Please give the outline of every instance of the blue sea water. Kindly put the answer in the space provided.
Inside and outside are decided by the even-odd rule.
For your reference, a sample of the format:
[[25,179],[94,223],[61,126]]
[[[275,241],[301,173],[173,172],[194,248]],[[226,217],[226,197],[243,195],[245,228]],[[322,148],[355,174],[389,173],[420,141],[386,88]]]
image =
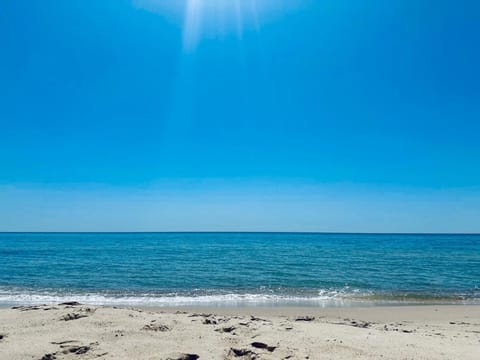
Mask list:
[[50,303],[71,300],[94,304],[160,306],[199,305],[222,306],[259,306],[294,305],[327,306],[369,305],[402,303],[480,303],[480,235],[427,235],[276,233],[0,233],[0,305]]

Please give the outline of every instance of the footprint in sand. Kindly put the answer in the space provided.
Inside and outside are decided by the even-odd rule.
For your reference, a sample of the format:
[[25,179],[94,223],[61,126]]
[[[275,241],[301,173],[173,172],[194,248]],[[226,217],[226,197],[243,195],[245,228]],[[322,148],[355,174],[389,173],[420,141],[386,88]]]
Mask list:
[[57,359],[55,355],[53,354],[44,354],[46,355],[42,356],[43,357],[39,359],[41,360],[53,360]]
[[309,316],[300,316],[296,318],[295,317],[295,321],[303,321],[307,322],[314,321],[315,319],[315,317]]
[[224,327],[216,329],[214,330],[218,332],[228,333],[231,333],[237,328],[233,326],[227,326],[229,327]]
[[163,332],[170,331],[171,329],[169,326],[161,324],[147,324],[141,329],[143,330],[159,332]]
[[260,349],[264,349],[270,351],[268,352],[273,352],[278,347],[274,346],[270,346],[264,343],[260,342],[254,342],[250,344],[252,345],[250,346]]
[[95,309],[89,308],[82,308],[77,311],[78,312],[69,313],[63,316],[62,316],[60,320],[67,321],[76,320],[82,318],[87,317],[95,312]]
[[[59,345],[60,349],[59,351],[52,353],[45,354],[40,360],[54,360],[58,359],[58,356],[71,354],[74,355],[83,355],[92,351],[94,347],[98,346],[98,342],[91,343],[88,345],[73,345],[72,343],[79,342],[76,340],[64,340],[66,341],[54,342],[50,342],[53,344]],[[108,353],[104,353],[96,356],[102,356]]]
[[177,353],[170,355],[164,360],[195,360],[199,359],[199,355],[195,354],[183,353]]
[[62,316],[60,320],[67,321],[75,320],[89,316],[85,314],[75,313],[69,313],[63,316]]
[[88,346],[68,346],[67,348],[66,346],[62,352],[64,354],[69,354],[81,355],[86,353],[90,351],[92,347]]
[[252,359],[256,359],[258,355],[258,354],[252,351],[247,349],[243,349],[231,348],[228,354],[229,357],[232,358],[239,358]]

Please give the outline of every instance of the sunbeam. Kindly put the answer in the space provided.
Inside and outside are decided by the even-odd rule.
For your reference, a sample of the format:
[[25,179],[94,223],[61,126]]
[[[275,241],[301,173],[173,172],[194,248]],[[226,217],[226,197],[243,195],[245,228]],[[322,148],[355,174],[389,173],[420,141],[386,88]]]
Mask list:
[[[194,50],[203,38],[216,39],[233,34],[240,40],[243,38],[244,32],[252,30],[258,32],[260,28],[258,6],[259,0],[187,0],[185,11],[185,17],[183,43],[184,50],[188,52]],[[271,7],[273,3],[269,1],[260,1],[264,8]]]
[[201,28],[202,13],[203,9],[202,4],[202,0],[188,0],[186,8],[185,21],[184,28],[183,45],[184,49],[193,49],[198,41],[198,38]]
[[228,1],[222,0],[187,0],[185,14],[184,33],[183,40],[184,50],[189,51],[194,50],[203,36],[210,38],[218,38],[234,32],[237,38],[241,39],[246,27],[250,27],[258,31],[259,27],[257,7],[256,0],[232,0]]
[[165,17],[179,20],[183,30],[183,47],[185,51],[193,51],[203,39],[219,39],[232,35],[241,40],[247,31],[259,32],[262,25],[281,15],[293,10],[309,0],[286,0],[282,1],[274,0],[133,0],[133,4],[137,7],[160,14]]

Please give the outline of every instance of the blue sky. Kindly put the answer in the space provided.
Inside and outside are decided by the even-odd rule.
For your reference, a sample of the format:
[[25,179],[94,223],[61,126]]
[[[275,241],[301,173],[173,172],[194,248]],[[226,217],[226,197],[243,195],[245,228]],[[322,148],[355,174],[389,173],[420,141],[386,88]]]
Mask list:
[[5,0],[0,5],[0,230],[59,231],[160,231],[187,230],[480,232],[480,46],[480,5],[477,1],[343,0],[197,0],[39,1]]

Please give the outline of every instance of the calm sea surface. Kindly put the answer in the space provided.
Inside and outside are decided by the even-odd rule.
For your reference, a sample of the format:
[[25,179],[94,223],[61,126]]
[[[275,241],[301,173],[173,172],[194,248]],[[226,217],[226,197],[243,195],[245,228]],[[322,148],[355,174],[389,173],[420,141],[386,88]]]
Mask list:
[[480,235],[391,235],[333,234],[244,233],[0,233],[0,305],[56,302],[74,299],[83,303],[156,306],[200,305],[221,306],[250,306],[300,305],[323,306],[373,305],[399,303],[480,303]]

